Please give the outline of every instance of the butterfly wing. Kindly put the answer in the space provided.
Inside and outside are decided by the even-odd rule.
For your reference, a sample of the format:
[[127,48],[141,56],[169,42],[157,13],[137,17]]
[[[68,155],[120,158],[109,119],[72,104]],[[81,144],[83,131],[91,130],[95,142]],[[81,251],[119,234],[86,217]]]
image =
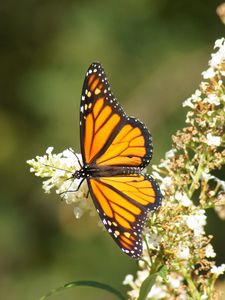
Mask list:
[[98,63],[93,63],[88,70],[84,82],[81,100],[80,113],[80,127],[81,149],[83,160],[85,164],[91,164],[113,166],[123,165],[124,166],[134,166],[144,168],[149,162],[152,156],[152,148],[151,135],[143,123],[132,117],[128,117],[123,110],[110,90],[109,84],[102,66]]
[[142,232],[148,211],[153,210],[159,206],[161,201],[161,194],[158,186],[154,180],[148,175],[132,175],[128,176],[124,176],[91,178],[87,179],[90,192],[97,210],[104,225],[112,237],[121,249],[128,255],[134,258],[139,258],[142,253]]
[[[149,162],[152,156],[152,146],[151,135],[143,123],[132,117],[128,117],[123,110],[110,90],[109,84],[104,71],[99,63],[93,63],[88,70],[84,82],[81,101],[80,114],[80,127],[81,149],[84,165],[111,166],[130,166],[144,168]],[[140,257],[142,250],[142,231],[148,211],[157,207],[161,201],[161,195],[158,186],[150,176],[138,175],[125,175],[125,176],[89,178],[87,180],[91,195],[97,210],[106,228],[116,242],[123,251],[134,258]]]

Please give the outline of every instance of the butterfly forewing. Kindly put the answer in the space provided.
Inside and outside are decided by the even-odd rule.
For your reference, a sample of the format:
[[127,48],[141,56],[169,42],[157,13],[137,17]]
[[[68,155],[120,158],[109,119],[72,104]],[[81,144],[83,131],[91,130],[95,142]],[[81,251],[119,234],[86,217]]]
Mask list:
[[144,124],[132,117],[127,116],[111,92],[107,78],[101,65],[97,63],[93,63],[88,70],[84,82],[81,101],[80,116],[81,146],[83,161],[88,164],[107,165],[112,165],[134,166],[145,167],[150,161],[152,154],[152,147],[151,136]]

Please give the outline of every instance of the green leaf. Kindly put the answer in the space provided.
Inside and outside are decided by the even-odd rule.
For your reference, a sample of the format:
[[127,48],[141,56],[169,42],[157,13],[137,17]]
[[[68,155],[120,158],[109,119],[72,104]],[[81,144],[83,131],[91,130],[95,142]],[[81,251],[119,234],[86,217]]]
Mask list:
[[53,289],[44,296],[40,298],[40,300],[44,300],[49,297],[66,289],[75,287],[84,286],[96,288],[100,289],[105,290],[115,295],[120,299],[122,300],[126,300],[126,299],[119,291],[107,284],[102,283],[94,281],[75,281],[66,284],[63,286]]
[[158,272],[158,274],[161,278],[162,276],[162,278],[165,282],[167,279],[166,277],[168,272],[167,273],[167,269],[165,265],[163,266],[162,266]]
[[139,295],[138,300],[146,300],[147,295],[148,295],[151,290],[153,285],[155,284],[157,276],[159,276],[166,280],[167,271],[166,266],[163,266],[159,271],[153,274],[149,274],[149,276],[144,280],[140,289],[140,291]]

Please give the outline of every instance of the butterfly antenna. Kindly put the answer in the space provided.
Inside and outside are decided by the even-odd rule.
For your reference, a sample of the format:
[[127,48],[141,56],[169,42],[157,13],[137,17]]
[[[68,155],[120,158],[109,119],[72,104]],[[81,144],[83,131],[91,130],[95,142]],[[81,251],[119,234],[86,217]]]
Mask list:
[[42,165],[53,168],[53,169],[65,171],[69,173],[73,173],[71,172],[73,171],[65,169],[57,167],[42,163]]
[[83,167],[81,163],[79,158],[75,152],[75,155],[78,161],[80,167],[82,170]]
[[74,151],[72,148],[68,148],[68,150],[72,152],[76,157],[78,161],[80,167],[82,170],[83,167],[80,160],[78,156]]

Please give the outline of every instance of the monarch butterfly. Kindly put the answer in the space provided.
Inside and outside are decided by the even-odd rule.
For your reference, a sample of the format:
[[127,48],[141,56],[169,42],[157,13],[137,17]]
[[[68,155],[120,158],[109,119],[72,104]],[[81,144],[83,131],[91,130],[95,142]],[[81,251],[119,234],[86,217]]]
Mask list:
[[81,184],[86,179],[90,193],[97,211],[104,225],[114,240],[125,253],[134,258],[139,258],[142,253],[142,233],[148,210],[153,210],[159,206],[162,198],[160,190],[157,184],[151,176],[143,174],[143,170],[149,163],[152,156],[152,140],[149,132],[143,123],[132,117],[128,117],[111,92],[108,81],[102,66],[98,63],[92,63],[86,74],[83,86],[80,108],[80,141],[83,163],[80,170],[76,170],[73,177],[81,180]]

